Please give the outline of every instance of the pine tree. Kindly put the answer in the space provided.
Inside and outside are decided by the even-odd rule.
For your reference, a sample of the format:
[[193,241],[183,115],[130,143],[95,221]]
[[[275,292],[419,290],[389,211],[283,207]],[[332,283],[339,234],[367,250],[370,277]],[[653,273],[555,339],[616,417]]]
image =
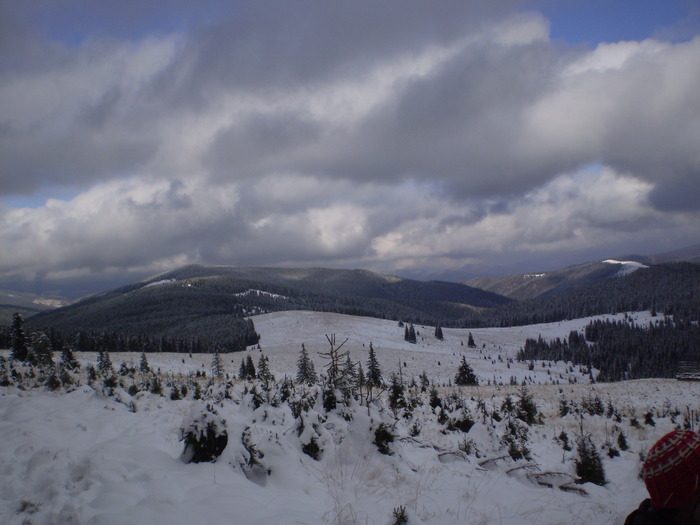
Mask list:
[[425,392],[430,385],[430,382],[428,377],[425,371],[423,371],[420,376],[420,384],[421,392]]
[[535,422],[538,411],[532,395],[530,393],[525,385],[523,385],[519,393],[516,408],[516,417],[531,426]]
[[71,349],[68,345],[64,345],[61,351],[60,365],[64,368],[70,370],[76,370],[80,369],[80,364],[75,357]]
[[476,346],[474,339],[471,332],[469,332],[468,337],[468,347],[473,348],[477,347]]
[[222,359],[217,351],[214,355],[212,359],[210,367],[212,371],[212,375],[219,379],[223,377],[224,373],[224,367]]
[[440,326],[438,324],[435,329],[435,337],[439,340],[443,340],[444,338],[443,332]]
[[389,405],[392,410],[396,410],[406,406],[404,395],[404,386],[401,382],[396,374],[391,374],[391,384],[389,390]]
[[351,359],[349,354],[346,355],[346,360],[341,370],[341,375],[346,383],[354,384],[357,379],[357,374],[355,368],[355,364]]
[[30,339],[30,349],[29,353],[32,357],[32,360],[39,366],[50,366],[54,364],[53,359],[51,345],[50,341],[46,334],[42,332],[36,332],[31,334]]
[[256,375],[256,369],[250,354],[246,356],[245,363],[242,367],[243,371],[243,375],[242,379],[250,380],[255,379]]
[[28,357],[28,349],[26,344],[26,340],[23,327],[23,320],[20,314],[16,312],[13,316],[13,320],[11,328],[11,350],[10,354],[12,358],[21,361],[26,361]]
[[265,355],[261,355],[258,362],[257,374],[257,378],[265,382],[266,383],[272,380],[273,376],[269,368],[269,363],[268,359]]
[[367,366],[367,384],[374,387],[379,387],[383,382],[380,367],[378,362],[376,356],[372,343],[370,343],[369,352],[369,356]]
[[578,483],[590,482],[599,485],[605,485],[606,481],[602,459],[591,439],[590,434],[577,438],[577,447],[578,457],[575,461],[576,473],[579,478]]
[[456,375],[455,376],[454,383],[459,386],[474,385],[479,385],[478,380],[471,366],[467,363],[465,355],[464,357],[463,355]]
[[142,374],[146,374],[150,372],[150,368],[145,352],[142,352],[140,362],[139,369]]
[[361,363],[358,363],[358,369],[356,382],[356,386],[361,389],[366,385],[366,377],[363,370],[362,365]]
[[416,343],[417,342],[417,338],[415,328],[413,324],[410,325],[405,327],[404,339],[408,342],[412,343]]
[[297,375],[296,380],[300,383],[304,383],[310,386],[317,382],[317,376],[314,365],[309,357],[304,344],[302,344],[302,347],[297,365]]
[[99,351],[97,359],[97,368],[99,372],[103,375],[108,375],[111,371],[113,374],[113,367],[109,353],[107,352]]

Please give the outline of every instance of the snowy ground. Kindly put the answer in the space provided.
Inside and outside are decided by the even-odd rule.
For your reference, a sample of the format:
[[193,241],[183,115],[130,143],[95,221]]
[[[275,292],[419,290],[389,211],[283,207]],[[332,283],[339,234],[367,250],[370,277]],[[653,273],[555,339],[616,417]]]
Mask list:
[[[328,350],[325,334],[334,334],[355,361],[365,364],[370,341],[375,348],[385,377],[400,370],[406,382],[425,371],[433,382],[445,385],[453,378],[463,352],[480,377],[481,386],[458,389],[444,385],[440,394],[458,393],[477,422],[468,433],[446,432],[427,405],[417,408],[410,419],[391,412],[382,401],[368,408],[357,404],[326,415],[319,402],[303,415],[304,432],[287,405],[253,407],[248,385],[237,381],[215,406],[228,425],[229,445],[216,463],[186,464],[179,459],[183,447],[178,434],[184,417],[203,403],[190,398],[175,401],[143,391],[131,398],[121,389],[112,397],[83,384],[70,392],[52,393],[42,389],[0,388],[0,523],[122,524],[127,523],[177,524],[220,523],[251,524],[392,524],[392,510],[404,505],[411,524],[619,523],[646,495],[639,477],[640,455],[659,437],[682,422],[684,414],[700,409],[700,383],[654,380],[592,385],[578,370],[568,374],[563,364],[528,369],[525,363],[506,364],[528,337],[565,337],[573,329],[582,329],[588,320],[503,329],[473,329],[477,349],[467,349],[468,330],[444,329],[445,341],[433,338],[434,327],[416,327],[422,336],[415,345],[403,342],[403,329],[388,321],[309,312],[284,312],[255,317],[254,322],[261,337],[261,350],[251,350],[256,364],[260,354],[268,355],[274,375],[294,374],[302,342],[319,369],[323,363],[318,353]],[[479,400],[489,409],[500,407],[505,396],[520,390],[508,384],[511,376],[531,380],[530,390],[543,417],[543,424],[530,426],[528,443],[533,461],[485,460],[501,456],[503,424],[478,415]],[[554,439],[564,430],[573,441],[582,428],[600,448],[623,431],[631,448],[612,459],[603,453],[607,486],[581,485],[586,495],[555,488],[573,472],[575,451],[566,452]],[[164,375],[184,375],[198,370],[210,372],[211,355],[148,354],[149,364]],[[622,417],[619,423],[605,416],[558,416],[562,397],[575,404],[595,397],[612,404]],[[380,454],[372,443],[373,431],[381,421],[393,427],[397,438],[391,456]],[[300,451],[312,433],[323,452],[318,462]],[[242,354],[223,355],[228,373],[236,374]],[[554,489],[537,485],[536,474],[553,472]],[[122,360],[138,362],[139,355],[111,355],[116,369]],[[471,440],[479,453],[461,453],[465,440]],[[257,450],[259,466],[249,465],[250,450]],[[225,390],[221,383],[211,388],[211,399]],[[653,412],[655,427],[644,423],[646,412]],[[95,355],[80,355],[83,364],[95,363]],[[637,314],[640,325],[648,320],[644,313]]]

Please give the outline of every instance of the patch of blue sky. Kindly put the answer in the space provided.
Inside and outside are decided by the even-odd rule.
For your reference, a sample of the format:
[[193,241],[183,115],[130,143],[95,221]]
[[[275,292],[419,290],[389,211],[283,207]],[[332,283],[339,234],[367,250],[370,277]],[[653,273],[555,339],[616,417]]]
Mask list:
[[21,194],[2,196],[0,200],[4,205],[10,208],[38,208],[45,205],[49,199],[56,199],[66,201],[72,200],[79,192],[76,188],[61,186],[46,186],[38,189],[34,192],[30,194]]
[[194,27],[213,23],[224,12],[233,10],[236,2],[225,2],[206,0],[191,2],[187,0],[173,0],[169,2],[94,2],[90,3],[76,2],[60,2],[44,4],[34,20],[42,33],[52,40],[57,41],[69,46],[79,46],[86,38],[101,37],[112,37],[138,40],[152,36],[186,32]]
[[527,5],[543,14],[550,20],[550,35],[553,40],[562,40],[572,45],[580,45],[592,48],[603,42],[639,41],[649,38],[654,38],[670,41],[684,41],[700,34],[700,4],[695,0],[533,0]]

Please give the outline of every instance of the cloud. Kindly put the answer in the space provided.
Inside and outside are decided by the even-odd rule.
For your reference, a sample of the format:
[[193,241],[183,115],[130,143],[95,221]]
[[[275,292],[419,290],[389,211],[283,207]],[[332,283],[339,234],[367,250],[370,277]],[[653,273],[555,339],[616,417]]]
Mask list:
[[[549,20],[515,2],[468,2],[336,3],[305,1],[296,3],[205,2],[200,9],[182,2],[180,14],[149,7],[140,18],[129,3],[112,18],[111,9],[68,2],[66,13],[38,21],[39,3],[2,4],[0,43],[0,196],[41,194],[48,187],[74,187],[75,197],[26,208],[0,207],[0,245],[13,247],[0,257],[0,276],[159,268],[182,262],[359,266],[388,271],[401,267],[486,264],[498,257],[564,251],[640,246],[657,240],[691,244],[700,207],[700,38],[674,43],[655,40],[601,44],[594,50],[574,49],[549,40]],[[585,169],[592,164],[606,167],[598,173]],[[86,24],[74,23],[80,10]]]
[[208,185],[205,178],[174,182],[165,179],[131,178],[100,184],[69,201],[49,200],[43,207],[5,210],[0,216],[0,244],[14,248],[3,256],[2,277],[49,278],[77,271],[93,273],[113,271],[157,273],[169,264],[208,263],[251,265],[267,264],[304,266],[322,264],[335,266],[370,267],[384,272],[417,265],[453,267],[468,263],[486,265],[490,261],[511,253],[557,253],[617,245],[636,235],[668,242],[669,231],[678,236],[691,235],[694,229],[693,215],[661,213],[647,205],[653,185],[634,177],[606,168],[597,173],[585,171],[562,175],[545,185],[505,203],[496,201],[445,199],[441,191],[428,183],[411,183],[398,186],[357,183],[290,174],[264,178],[252,185]]

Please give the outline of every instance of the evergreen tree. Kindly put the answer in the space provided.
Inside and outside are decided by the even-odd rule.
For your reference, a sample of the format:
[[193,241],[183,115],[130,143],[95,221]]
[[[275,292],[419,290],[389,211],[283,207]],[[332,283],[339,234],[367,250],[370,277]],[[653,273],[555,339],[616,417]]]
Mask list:
[[272,374],[269,368],[269,363],[268,359],[265,355],[261,355],[258,362],[257,374],[257,378],[265,382],[266,383],[274,379]]
[[531,426],[535,422],[538,411],[532,395],[530,393],[525,385],[523,385],[519,393],[516,408],[516,417]]
[[13,316],[13,320],[11,328],[11,350],[10,354],[12,358],[21,361],[26,361],[28,357],[28,349],[26,344],[26,340],[23,327],[23,320],[20,314],[16,312]]
[[30,339],[30,347],[29,354],[32,358],[31,360],[39,366],[50,366],[54,364],[53,359],[51,345],[50,341],[46,334],[42,332],[36,332],[31,334]]
[[369,356],[367,366],[367,383],[369,386],[378,387],[383,383],[380,367],[378,362],[376,356],[372,343],[370,343],[369,352]]
[[461,361],[456,375],[455,376],[454,383],[459,386],[474,385],[478,385],[478,380],[471,366],[467,362],[465,356],[463,356]]
[[578,457],[575,462],[576,472],[579,478],[578,483],[590,482],[599,485],[605,485],[606,481],[602,459],[591,439],[590,434],[577,438],[577,447]]
[[391,384],[389,390],[389,405],[392,410],[396,410],[406,406],[404,395],[404,386],[401,382],[399,378],[396,374],[391,374]]
[[439,340],[443,340],[444,338],[443,332],[441,327],[438,324],[435,329],[435,337]]
[[423,371],[420,376],[420,384],[421,392],[425,392],[430,385],[430,382],[428,377],[425,371]]
[[429,405],[434,409],[442,406],[442,401],[440,397],[436,387],[432,386],[429,393]]
[[415,328],[413,324],[409,324],[411,325],[405,327],[404,339],[408,342],[412,343],[416,343],[417,341],[417,337]]
[[142,352],[140,362],[139,369],[142,374],[146,374],[150,372],[150,368],[145,352]]
[[210,367],[211,367],[212,373],[213,376],[220,379],[224,376],[224,368],[223,361],[217,350],[214,355],[212,359]]
[[97,369],[102,375],[106,375],[113,371],[113,367],[109,353],[107,352],[99,351],[97,359]]
[[302,347],[297,365],[297,382],[307,384],[310,386],[317,382],[317,376],[314,365],[307,352],[303,343]]
[[468,337],[468,347],[473,348],[477,347],[476,346],[476,345],[471,332],[469,332]]
[[361,363],[358,363],[358,369],[356,382],[356,386],[361,389],[366,385],[366,377],[363,370]]
[[245,380],[250,380],[255,379],[256,375],[256,370],[250,353],[241,363],[239,371],[239,378]]
[[343,377],[346,382],[350,382],[350,384],[354,384],[357,379],[357,374],[355,369],[355,365],[352,361],[349,354],[346,355],[346,360],[341,370],[341,377]]
[[80,363],[78,362],[71,349],[68,345],[64,345],[61,351],[60,365],[64,368],[68,370],[80,370]]

